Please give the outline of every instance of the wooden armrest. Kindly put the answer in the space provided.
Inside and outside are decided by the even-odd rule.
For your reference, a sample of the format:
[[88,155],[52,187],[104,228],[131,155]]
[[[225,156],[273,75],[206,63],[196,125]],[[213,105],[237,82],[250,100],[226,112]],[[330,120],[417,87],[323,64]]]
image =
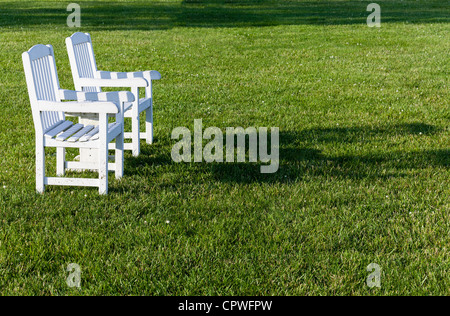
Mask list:
[[102,71],[98,71],[100,78],[105,79],[121,79],[126,78],[130,79],[135,78],[143,78],[147,80],[159,80],[161,79],[161,75],[158,71],[154,70],[147,70],[147,71],[125,72],[118,72]]
[[87,78],[81,78],[77,80],[79,84],[84,87],[92,86],[97,87],[128,87],[133,88],[146,87],[149,85],[147,80],[143,78],[133,78],[111,79],[88,78]]
[[108,92],[86,92],[61,89],[60,90],[60,98],[64,100],[85,101],[100,101],[123,102],[131,102],[135,101],[135,97],[132,93],[128,91]]
[[56,111],[76,113],[87,113],[110,114],[115,114],[119,113],[119,108],[116,104],[112,102],[98,101],[89,101],[77,102],[79,101],[61,102],[49,101],[39,100],[38,103],[39,111]]

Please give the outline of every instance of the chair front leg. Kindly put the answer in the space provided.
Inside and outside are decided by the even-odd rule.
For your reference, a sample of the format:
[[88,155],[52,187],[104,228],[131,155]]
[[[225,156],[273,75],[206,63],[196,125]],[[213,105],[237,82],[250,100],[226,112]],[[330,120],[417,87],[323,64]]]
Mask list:
[[139,107],[139,88],[133,88],[132,91],[135,97],[135,102],[134,100],[131,112],[132,110],[132,119],[131,117],[132,123],[132,154],[135,158],[136,157],[140,154],[140,128]]
[[100,114],[99,117],[99,151],[98,149],[99,155],[99,164],[98,168],[99,178],[99,194],[104,195],[108,194],[108,144],[107,140],[108,126],[108,114]]
[[57,156],[56,154],[57,162],[57,176],[59,176],[61,177],[65,175],[65,156],[66,152],[65,148],[61,147],[57,147]]
[[145,90],[145,96],[146,98],[150,98],[150,106],[146,111],[146,143],[148,144],[152,144],[153,142],[153,108],[152,87],[152,83],[150,75],[149,78],[147,78],[149,85]]
[[121,124],[121,133],[116,137],[115,144],[115,175],[116,179],[119,179],[123,177],[124,161],[124,140],[125,136],[124,131],[124,102],[120,102],[120,111],[116,116],[116,122]]

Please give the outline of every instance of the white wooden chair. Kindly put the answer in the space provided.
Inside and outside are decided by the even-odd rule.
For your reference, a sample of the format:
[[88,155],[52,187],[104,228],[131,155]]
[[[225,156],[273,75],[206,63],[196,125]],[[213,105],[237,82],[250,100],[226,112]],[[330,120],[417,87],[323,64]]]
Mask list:
[[[35,129],[36,151],[36,188],[38,192],[43,193],[46,185],[61,185],[88,186],[99,187],[99,194],[108,194],[108,168],[114,170],[116,178],[121,178],[123,174],[123,107],[125,103],[134,101],[133,95],[129,92],[88,93],[60,89],[52,45],[34,45],[29,51],[22,54],[24,68],[32,111]],[[66,148],[92,148],[98,150],[98,156],[97,163],[86,164],[82,162],[68,162],[65,158]],[[57,169],[57,177],[45,177],[45,147],[56,147]],[[63,177],[66,169],[98,169],[98,179],[86,178],[71,178]],[[66,114],[77,116],[97,114],[98,126],[85,126],[81,124],[75,124],[65,119]],[[115,163],[108,163],[108,143],[115,139]],[[108,124],[108,114],[115,115],[115,122]],[[80,101],[61,102],[67,99]]]
[[[145,139],[148,144],[153,143],[153,113],[152,80],[161,80],[161,76],[158,71],[120,72],[98,71],[97,67],[90,34],[78,32],[65,39],[70,62],[73,78],[76,90],[94,92],[101,92],[101,87],[113,87],[130,88],[135,98],[134,102],[125,106],[125,117],[130,117],[132,120],[132,133],[125,132],[125,139],[132,139],[131,143],[125,143],[125,150],[132,150],[133,156],[138,156],[140,152],[140,139]],[[140,114],[144,111],[146,112],[145,119],[145,133],[140,133]],[[145,88],[145,97],[140,99],[139,96],[139,88]]]

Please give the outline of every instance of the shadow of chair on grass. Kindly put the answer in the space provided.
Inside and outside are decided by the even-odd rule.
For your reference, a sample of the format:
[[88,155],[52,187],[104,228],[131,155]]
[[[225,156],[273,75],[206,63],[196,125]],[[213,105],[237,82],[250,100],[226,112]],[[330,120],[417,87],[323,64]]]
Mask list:
[[[300,131],[280,131],[279,168],[277,172],[272,174],[261,174],[260,169],[262,163],[229,163],[225,162],[221,163],[184,163],[189,172],[196,172],[208,175],[215,181],[234,183],[287,183],[309,177],[321,177],[363,179],[365,178],[382,179],[405,176],[407,172],[433,167],[450,167],[450,149],[436,149],[405,151],[397,150],[388,151],[375,148],[376,144],[387,141],[393,137],[424,137],[441,132],[435,126],[419,123],[407,123],[392,126],[374,127],[365,126],[325,128],[313,128]],[[126,161],[125,175],[138,175],[147,176],[139,168],[145,166],[151,168],[158,166],[164,166],[177,165],[170,157],[171,145],[160,145],[157,151],[153,150],[152,145],[144,145],[140,156]],[[327,149],[336,147],[344,149],[349,146],[351,154],[325,154],[321,148]],[[365,154],[354,154],[357,145],[365,146]],[[372,146],[373,150],[366,151],[368,147]]]

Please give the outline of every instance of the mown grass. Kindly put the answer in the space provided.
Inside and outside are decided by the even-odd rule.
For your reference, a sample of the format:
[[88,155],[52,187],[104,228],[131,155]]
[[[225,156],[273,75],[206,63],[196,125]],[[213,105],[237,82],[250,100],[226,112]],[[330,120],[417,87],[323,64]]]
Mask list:
[[[38,43],[53,44],[62,88],[73,88],[64,39],[77,30],[66,27],[66,3],[43,1],[0,1],[0,127],[0,293],[6,295],[450,295],[449,148],[449,5],[443,1],[378,1],[382,9],[382,28],[369,28],[366,23],[368,1],[78,1],[82,9],[82,31],[92,34],[99,69],[122,71],[157,69],[164,78],[154,83],[155,144],[142,146],[142,153],[137,159],[126,153],[124,178],[118,182],[111,173],[108,196],[99,196],[96,189],[49,187],[44,195],[35,194],[34,131],[20,54]],[[171,158],[171,131],[180,125],[193,129],[194,119],[203,119],[203,126],[280,127],[280,168],[276,174],[260,174],[260,163],[174,163]],[[372,261],[382,267],[381,289],[366,287],[367,267]],[[68,263],[78,263],[82,270],[80,291],[66,286]],[[54,151],[47,151],[48,172],[54,172]]]

